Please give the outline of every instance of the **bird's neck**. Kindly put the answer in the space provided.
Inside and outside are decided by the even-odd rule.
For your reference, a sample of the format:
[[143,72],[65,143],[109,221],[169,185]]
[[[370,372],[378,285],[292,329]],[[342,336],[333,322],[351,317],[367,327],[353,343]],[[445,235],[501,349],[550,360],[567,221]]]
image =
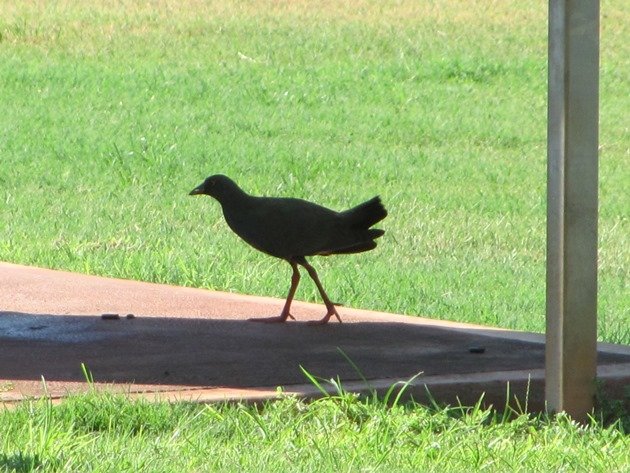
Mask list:
[[224,210],[228,208],[238,208],[242,207],[247,206],[253,197],[249,195],[241,189],[235,184],[228,187],[223,188],[220,194],[216,196],[216,198],[222,206]]

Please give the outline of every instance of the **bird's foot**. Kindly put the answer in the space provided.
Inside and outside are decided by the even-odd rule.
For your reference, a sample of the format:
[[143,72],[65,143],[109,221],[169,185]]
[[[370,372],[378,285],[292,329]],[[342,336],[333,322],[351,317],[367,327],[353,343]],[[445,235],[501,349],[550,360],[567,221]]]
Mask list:
[[319,325],[323,325],[327,324],[331,317],[334,315],[341,324],[343,322],[342,321],[339,315],[334,306],[330,307],[332,308],[329,308],[328,312],[322,319],[315,321],[310,321],[306,323],[309,325],[314,326]]
[[280,316],[261,318],[249,318],[248,321],[264,323],[283,323],[289,318],[293,320],[295,320],[295,318],[290,314],[283,315],[281,314]]

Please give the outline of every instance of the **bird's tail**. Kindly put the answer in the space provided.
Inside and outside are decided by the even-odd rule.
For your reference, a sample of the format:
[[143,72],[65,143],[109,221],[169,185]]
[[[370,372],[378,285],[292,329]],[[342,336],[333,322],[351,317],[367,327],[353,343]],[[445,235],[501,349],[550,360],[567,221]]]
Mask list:
[[348,221],[352,227],[359,229],[367,229],[378,222],[382,220],[387,216],[387,212],[383,205],[379,196],[377,196],[359,205],[341,213]]

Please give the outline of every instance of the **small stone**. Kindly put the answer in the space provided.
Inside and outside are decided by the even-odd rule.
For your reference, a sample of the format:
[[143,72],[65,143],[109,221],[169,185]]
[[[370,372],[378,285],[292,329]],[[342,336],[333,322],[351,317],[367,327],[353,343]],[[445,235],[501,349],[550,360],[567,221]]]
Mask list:
[[481,354],[485,353],[485,347],[481,346],[473,346],[469,347],[469,352],[475,354]]
[[135,317],[135,315],[131,313],[130,313],[126,315],[126,318],[129,319],[134,319]]
[[116,320],[120,319],[120,318],[119,314],[115,313],[104,313],[106,314],[102,314],[101,317],[104,320]]

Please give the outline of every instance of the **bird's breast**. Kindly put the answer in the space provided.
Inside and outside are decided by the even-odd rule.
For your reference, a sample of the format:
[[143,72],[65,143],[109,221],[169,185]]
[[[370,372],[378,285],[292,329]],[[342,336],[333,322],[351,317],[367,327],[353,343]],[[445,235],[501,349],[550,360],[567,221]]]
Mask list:
[[253,247],[259,250],[274,256],[283,257],[281,250],[278,246],[279,235],[278,226],[270,222],[269,216],[260,212],[260,209],[251,209],[243,208],[238,211],[232,211],[224,208],[224,216],[227,224],[236,234]]

